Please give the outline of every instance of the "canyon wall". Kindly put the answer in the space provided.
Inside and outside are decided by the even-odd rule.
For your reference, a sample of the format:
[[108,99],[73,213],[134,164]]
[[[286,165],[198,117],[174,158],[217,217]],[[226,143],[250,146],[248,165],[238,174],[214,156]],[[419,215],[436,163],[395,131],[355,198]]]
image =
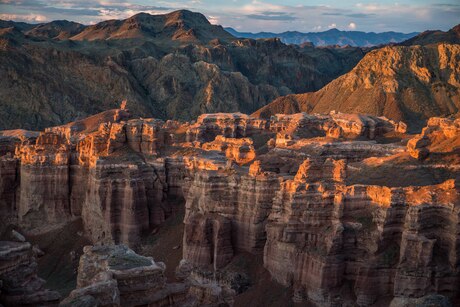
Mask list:
[[[275,281],[293,288],[295,301],[308,300],[318,305],[331,306],[343,302],[371,305],[383,297],[399,299],[421,299],[434,292],[454,300],[458,299],[459,224],[459,164],[460,125],[458,120],[433,117],[420,135],[406,135],[406,124],[377,117],[333,112],[328,115],[310,115],[305,113],[272,116],[269,120],[258,119],[239,113],[204,114],[192,123],[146,119],[130,119],[128,110],[116,110],[109,115],[105,113],[84,121],[48,129],[38,135],[10,132],[1,138],[0,189],[1,231],[13,223],[31,234],[44,233],[76,219],[82,219],[86,235],[95,244],[125,244],[135,248],[147,231],[160,224],[180,206],[185,204],[183,258],[191,268],[195,292],[202,293],[204,276],[200,270],[220,271],[240,252],[263,256],[264,265]],[[81,266],[98,255],[97,249],[85,251]],[[90,278],[80,274],[79,289],[87,288]],[[96,279],[113,290],[111,278]],[[118,285],[121,302],[123,292]]]

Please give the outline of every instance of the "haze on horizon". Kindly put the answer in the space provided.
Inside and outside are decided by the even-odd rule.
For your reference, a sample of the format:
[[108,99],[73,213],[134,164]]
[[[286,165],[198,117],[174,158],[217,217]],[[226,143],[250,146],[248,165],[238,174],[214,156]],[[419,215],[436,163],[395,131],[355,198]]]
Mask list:
[[110,19],[124,19],[140,12],[146,12],[152,14],[162,14],[181,9],[186,9],[203,13],[213,24],[219,24],[225,27],[232,27],[239,31],[259,32],[264,31],[274,32],[293,31],[310,32],[323,31],[334,28],[342,30],[350,30],[380,32],[388,31],[407,32],[419,32],[429,29],[447,30],[460,22],[460,3],[456,0],[430,0],[370,1],[342,1],[320,0],[303,1],[295,0],[265,0],[261,1],[235,0],[221,1],[201,0],[179,1],[116,0],[0,0],[0,19],[38,23],[64,19],[87,24],[91,24]]

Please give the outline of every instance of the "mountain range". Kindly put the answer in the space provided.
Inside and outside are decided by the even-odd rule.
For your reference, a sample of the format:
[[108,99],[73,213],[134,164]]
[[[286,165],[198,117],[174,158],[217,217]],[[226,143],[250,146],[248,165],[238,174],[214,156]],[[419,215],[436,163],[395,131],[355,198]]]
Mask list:
[[247,32],[239,32],[232,28],[226,28],[224,29],[236,37],[257,39],[260,38],[269,38],[278,37],[283,43],[290,44],[296,44],[300,45],[306,43],[311,43],[317,46],[337,45],[342,46],[348,45],[353,46],[370,47],[384,44],[397,43],[407,40],[417,35],[417,32],[408,33],[392,32],[384,32],[380,33],[355,31],[341,31],[335,28],[321,32],[312,32],[304,33],[296,31],[289,31],[280,33],[264,32],[255,33]]
[[0,23],[0,129],[18,128],[37,129],[72,121],[118,106],[121,100],[128,99],[130,111],[137,116],[188,120],[202,113],[239,111],[251,113],[281,95],[317,90],[355,66],[367,50],[360,48],[317,48],[284,45],[279,39],[237,39],[220,27],[210,24],[202,14],[182,10],[163,15],[152,15],[141,13],[124,20],[111,20],[88,26],[66,21],[54,21],[46,24],[34,25],[4,21]]
[[0,20],[0,129],[39,129],[72,121],[118,106],[120,101],[127,99],[131,112],[136,116],[183,120],[190,120],[203,113],[224,112],[239,112],[265,117],[281,112],[360,112],[408,122],[415,129],[419,129],[430,116],[459,114],[459,25],[447,32],[437,31],[424,32],[403,42],[380,47],[363,47],[341,46],[316,47],[311,43],[287,45],[278,38],[255,39],[249,38],[237,38],[220,26],[212,25],[203,14],[183,10],[162,15],[138,14],[123,20],[111,20],[88,26],[68,21],[56,21],[36,25]]

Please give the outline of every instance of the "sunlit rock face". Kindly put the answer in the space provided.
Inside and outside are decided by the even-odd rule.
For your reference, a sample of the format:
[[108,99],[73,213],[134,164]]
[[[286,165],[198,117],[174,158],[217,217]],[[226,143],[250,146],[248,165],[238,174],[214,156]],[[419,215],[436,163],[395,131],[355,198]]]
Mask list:
[[[395,304],[410,298],[423,299],[434,292],[454,301],[458,294],[459,166],[459,138],[458,119],[432,118],[420,135],[406,135],[406,124],[372,116],[335,113],[324,115],[295,114],[274,116],[268,120],[261,120],[239,113],[201,115],[195,123],[166,122],[155,119],[128,119],[129,111],[121,110],[97,115],[88,120],[48,129],[40,134],[10,133],[9,140],[0,144],[0,151],[5,153],[0,159],[1,228],[17,224],[28,233],[40,233],[78,219],[82,220],[86,236],[95,244],[123,244],[135,248],[145,233],[164,222],[179,206],[185,206],[183,245],[183,256],[191,281],[186,297],[192,292],[210,302],[231,302],[232,292],[211,283],[206,271],[219,272],[241,253],[260,255],[264,266],[279,284],[293,287],[295,301],[312,301],[319,305],[333,305],[343,301],[364,306],[374,304],[384,297],[395,298]],[[97,278],[83,277],[75,298],[98,291],[101,301],[113,297],[123,303],[123,291],[106,272]],[[100,253],[87,249],[86,260]],[[423,149],[423,157],[413,153]]]
[[407,147],[411,156],[417,159],[424,160],[431,154],[437,155],[453,151],[460,152],[459,146],[460,142],[460,119],[436,118],[438,117],[429,119],[426,127],[422,130],[422,132],[408,141]]
[[339,77],[318,91],[279,97],[253,114],[255,117],[267,118],[278,113],[289,114],[301,112],[316,113],[327,113],[335,111],[383,116],[398,121],[403,121],[409,125],[412,131],[416,131],[422,128],[431,117],[446,117],[459,114],[460,106],[460,70],[458,64],[460,51],[458,28],[450,30],[456,32],[455,36],[456,43],[449,43],[440,36],[430,34],[432,42],[423,44],[416,44],[412,46],[386,46],[367,53],[361,61],[349,72]]

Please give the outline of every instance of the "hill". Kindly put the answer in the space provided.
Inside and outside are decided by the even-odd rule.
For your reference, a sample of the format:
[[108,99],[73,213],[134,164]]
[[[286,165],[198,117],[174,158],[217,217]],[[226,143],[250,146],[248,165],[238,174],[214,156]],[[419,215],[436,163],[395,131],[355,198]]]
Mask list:
[[413,42],[421,42],[421,37],[431,42],[425,46],[418,45],[408,46],[402,46],[410,42],[406,42],[401,46],[389,46],[369,52],[364,57],[351,71],[331,82],[319,91],[280,97],[254,113],[255,116],[268,117],[277,113],[293,113],[301,111],[312,113],[326,113],[334,110],[349,113],[363,113],[386,117],[407,122],[411,128],[416,130],[421,128],[429,117],[436,116],[457,116],[460,109],[460,45],[445,43],[446,39],[451,37],[458,26],[442,35],[436,34],[435,39],[424,34]]

